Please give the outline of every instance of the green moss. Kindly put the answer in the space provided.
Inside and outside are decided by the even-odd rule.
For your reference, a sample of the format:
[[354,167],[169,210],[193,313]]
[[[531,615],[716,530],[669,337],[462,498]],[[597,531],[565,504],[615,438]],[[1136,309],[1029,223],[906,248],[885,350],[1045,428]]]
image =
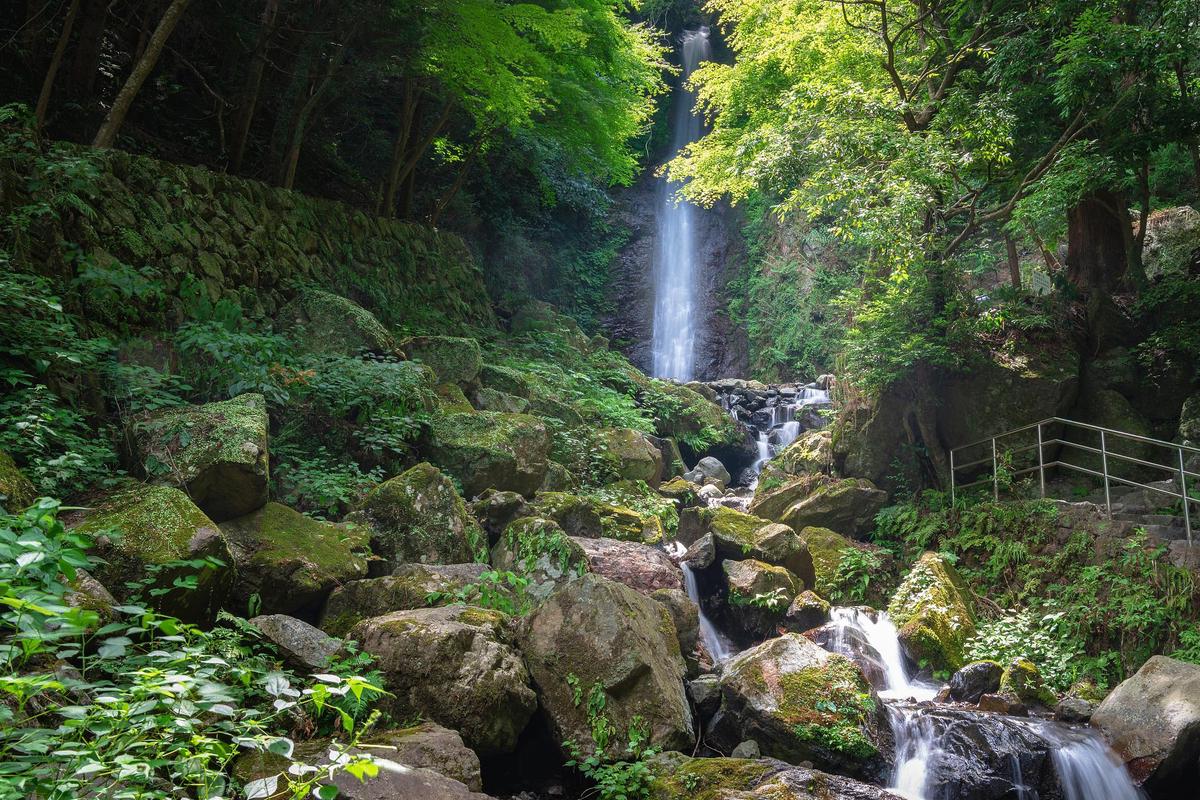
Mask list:
[[812,558],[816,575],[816,592],[823,597],[830,597],[835,587],[834,582],[844,549],[852,546],[848,539],[830,529],[810,526],[802,530],[798,535],[805,543]]
[[475,381],[482,367],[481,351],[477,341],[471,338],[443,336],[421,336],[407,338],[400,343],[400,348],[410,360],[420,361],[433,369],[439,383],[454,383],[463,384]]
[[870,694],[870,689],[857,666],[847,658],[833,654],[823,665],[811,667],[779,676],[781,695],[778,714],[781,720],[793,726],[793,732],[800,741],[831,750],[849,757],[864,760],[878,755],[879,751],[865,732],[867,717],[875,712],[875,704]]
[[480,370],[479,379],[482,385],[514,396],[529,399],[531,393],[529,379],[519,371],[513,368],[491,364],[484,364]]
[[1001,694],[1013,695],[1028,705],[1040,705],[1053,708],[1057,701],[1057,697],[1051,689],[1046,686],[1038,669],[1030,660],[1022,658],[1015,660],[1006,667],[1002,675],[999,690]]
[[278,316],[286,324],[300,328],[290,333],[300,352],[345,355],[353,355],[363,352],[385,354],[396,350],[396,340],[371,312],[349,299],[316,288],[304,288],[297,296]]
[[900,629],[901,640],[915,658],[936,671],[954,672],[964,664],[964,645],[975,633],[972,594],[954,568],[938,553],[924,553],[896,591],[888,608],[889,615]]
[[456,384],[442,383],[434,387],[437,408],[443,413],[471,413],[475,410],[461,388]]
[[548,520],[537,517],[527,517],[513,521],[507,526],[503,535],[504,543],[514,560],[515,565],[527,573],[533,572],[541,559],[545,558],[562,573],[574,572],[580,576],[587,571],[587,559],[581,548],[566,535],[558,525]]
[[726,800],[732,792],[749,791],[758,786],[773,768],[765,761],[728,758],[694,758],[681,765],[669,775],[657,778],[652,785],[650,795],[653,800]]
[[734,540],[741,544],[747,552],[757,544],[757,532],[770,523],[768,520],[722,506],[714,509],[705,509],[704,515],[708,518],[710,527],[713,532]]
[[470,606],[464,608],[456,616],[456,620],[465,624],[477,627],[485,627],[496,631],[504,624],[506,617],[501,611]]
[[12,513],[29,506],[36,499],[37,493],[36,489],[32,483],[17,467],[13,460],[7,453],[0,451],[0,505]]
[[492,412],[477,412],[472,414],[447,414],[434,417],[428,450],[429,459],[459,480],[468,496],[475,496],[490,488],[515,491],[530,496],[539,488],[546,473],[550,442],[546,426],[541,420],[529,415]]
[[180,490],[164,486],[142,486],[112,495],[76,527],[79,532],[94,535],[111,530],[119,532],[119,550],[136,556],[143,563],[161,564],[189,557],[189,544],[198,529],[206,527],[216,530],[217,526]]

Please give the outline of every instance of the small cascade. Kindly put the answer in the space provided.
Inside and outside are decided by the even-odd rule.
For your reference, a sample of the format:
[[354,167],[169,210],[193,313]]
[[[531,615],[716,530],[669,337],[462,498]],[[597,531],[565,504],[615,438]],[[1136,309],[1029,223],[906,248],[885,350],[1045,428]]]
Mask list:
[[830,612],[833,637],[823,644],[828,649],[845,655],[856,661],[867,661],[865,674],[878,676],[876,688],[883,699],[907,698],[917,700],[931,700],[941,687],[914,681],[905,662],[896,627],[885,612],[856,607],[833,607]]
[[[718,666],[728,659],[733,651],[731,643],[716,628],[705,612],[701,599],[697,578],[689,563],[680,562],[685,584],[685,589],[688,596],[697,606],[700,637],[705,649],[713,660],[715,666]],[[669,554],[678,559],[687,551],[679,542],[671,542],[666,547]]]
[[904,707],[889,705],[887,709],[895,743],[895,763],[889,788],[894,793],[909,800],[928,800],[926,792],[930,763],[935,751],[938,732],[931,718]]
[[1145,794],[1135,786],[1123,764],[1119,762],[1109,747],[1094,732],[1082,730],[1064,731],[1056,725],[1051,734],[1055,746],[1052,752],[1053,761],[1066,800],[1145,800]]

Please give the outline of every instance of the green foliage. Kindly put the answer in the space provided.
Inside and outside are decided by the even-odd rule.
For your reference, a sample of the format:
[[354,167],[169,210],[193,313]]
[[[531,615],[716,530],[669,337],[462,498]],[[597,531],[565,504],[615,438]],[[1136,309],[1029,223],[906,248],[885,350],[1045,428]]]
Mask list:
[[[576,769],[594,785],[594,791],[599,800],[648,800],[652,781],[654,777],[647,762],[658,752],[648,744],[649,730],[643,718],[635,715],[627,731],[624,760],[612,761],[605,755],[618,732],[606,713],[607,695],[602,685],[597,681],[586,692],[586,709],[593,745],[590,754],[585,754],[578,744],[570,739],[563,745],[571,757],[565,765]],[[582,685],[576,675],[570,674],[566,679],[573,692],[574,703],[577,708],[584,703],[585,699]]]
[[845,604],[850,603],[861,604],[867,601],[873,583],[882,577],[883,559],[878,553],[856,547],[846,547],[841,552],[837,566],[831,581],[833,588],[830,597],[831,601]]
[[995,619],[982,621],[977,624],[976,635],[966,642],[964,656],[966,661],[988,660],[1008,665],[1017,659],[1024,658],[1033,662],[1046,682],[1060,691],[1066,692],[1079,676],[1080,671],[1077,661],[1082,655],[1079,640],[1071,636],[1064,626],[1065,612],[1048,610],[1051,606],[1043,606],[1041,613],[1036,614],[1029,610],[1010,611]]
[[[368,678],[327,673],[303,681],[278,669],[247,640],[245,622],[205,631],[132,602],[97,611],[71,602],[71,586],[81,568],[92,565],[87,538],[66,532],[57,518],[59,503],[45,498],[19,516],[0,516],[0,598],[6,610],[0,616],[0,759],[3,763],[0,799],[19,800],[31,797],[61,800],[87,795],[104,785],[112,798],[174,798],[181,789],[196,797],[218,797],[244,788],[230,785],[227,766],[240,751],[276,752],[292,761],[293,743],[286,733],[299,721],[332,713],[349,740],[332,748],[345,754],[369,725],[355,725],[365,710],[356,706],[363,698],[383,691]],[[296,761],[289,790],[296,799],[313,793],[326,774]],[[372,775],[377,768],[365,758],[349,756],[343,769],[360,776]],[[339,702],[357,709],[356,716],[338,706]]]
[[474,605],[499,611],[512,616],[521,615],[529,611],[531,607],[531,601],[527,594],[528,578],[509,571],[488,570],[481,574],[479,580],[466,584],[454,591],[432,591],[426,595],[426,602],[432,605],[450,602]]
[[365,472],[355,462],[333,456],[323,444],[310,450],[296,443],[284,440],[273,443],[273,452],[278,461],[271,474],[273,494],[291,507],[319,517],[338,518],[362,499],[372,487],[387,477],[379,466]]
[[728,597],[728,601],[731,605],[740,606],[747,606],[764,609],[768,611],[777,611],[787,606],[789,602],[786,591],[780,586],[768,592],[755,594],[748,597],[741,594],[735,590],[731,590]]

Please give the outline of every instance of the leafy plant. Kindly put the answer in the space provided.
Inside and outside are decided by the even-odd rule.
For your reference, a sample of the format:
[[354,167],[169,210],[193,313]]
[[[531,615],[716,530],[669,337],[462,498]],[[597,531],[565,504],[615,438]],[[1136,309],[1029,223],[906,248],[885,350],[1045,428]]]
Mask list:
[[454,591],[431,591],[426,596],[426,602],[432,605],[450,602],[474,605],[499,611],[509,615],[518,615],[523,614],[530,609],[530,598],[526,595],[529,579],[509,571],[488,570],[482,573],[478,581],[466,584]]
[[873,581],[880,576],[883,565],[883,558],[877,553],[855,547],[847,547],[842,550],[832,581],[832,588],[830,599],[835,602],[846,603],[862,603],[866,601]]
[[576,708],[586,703],[586,713],[589,724],[593,746],[590,753],[585,753],[572,739],[563,743],[570,757],[565,766],[577,768],[593,785],[583,797],[595,796],[600,800],[647,800],[653,778],[647,761],[658,752],[648,744],[649,730],[643,717],[634,716],[626,733],[625,759],[613,761],[606,756],[610,744],[617,731],[605,712],[607,704],[607,693],[599,682],[593,683],[585,694],[578,678],[571,673],[567,678]]

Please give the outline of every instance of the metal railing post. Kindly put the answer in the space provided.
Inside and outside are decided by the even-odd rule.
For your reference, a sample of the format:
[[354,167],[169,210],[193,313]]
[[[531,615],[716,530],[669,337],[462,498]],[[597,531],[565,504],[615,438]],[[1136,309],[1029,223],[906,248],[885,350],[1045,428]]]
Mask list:
[[956,480],[954,460],[954,450],[952,448],[949,454],[949,464],[951,483],[951,503],[953,508],[955,503],[956,487]]
[[1106,508],[1108,516],[1111,520],[1112,515],[1111,506],[1111,491],[1109,474],[1105,432],[1102,428],[1100,431],[1100,437],[1102,464],[1102,469],[1104,481]]
[[1186,532],[1189,548],[1192,544],[1192,533],[1190,519],[1189,498],[1187,492],[1187,477],[1186,464],[1183,449],[1179,448],[1177,452],[1179,458],[1180,474],[1180,487]]
[[996,438],[993,437],[991,441],[992,449],[993,482],[994,496],[994,501],[998,503],[999,495],[998,464],[997,457],[997,451]]
[[1037,441],[1038,461],[1040,484],[1040,497],[1044,500],[1046,495],[1045,476],[1045,465],[1043,451],[1043,440],[1042,423],[1039,422],[1037,426]]

